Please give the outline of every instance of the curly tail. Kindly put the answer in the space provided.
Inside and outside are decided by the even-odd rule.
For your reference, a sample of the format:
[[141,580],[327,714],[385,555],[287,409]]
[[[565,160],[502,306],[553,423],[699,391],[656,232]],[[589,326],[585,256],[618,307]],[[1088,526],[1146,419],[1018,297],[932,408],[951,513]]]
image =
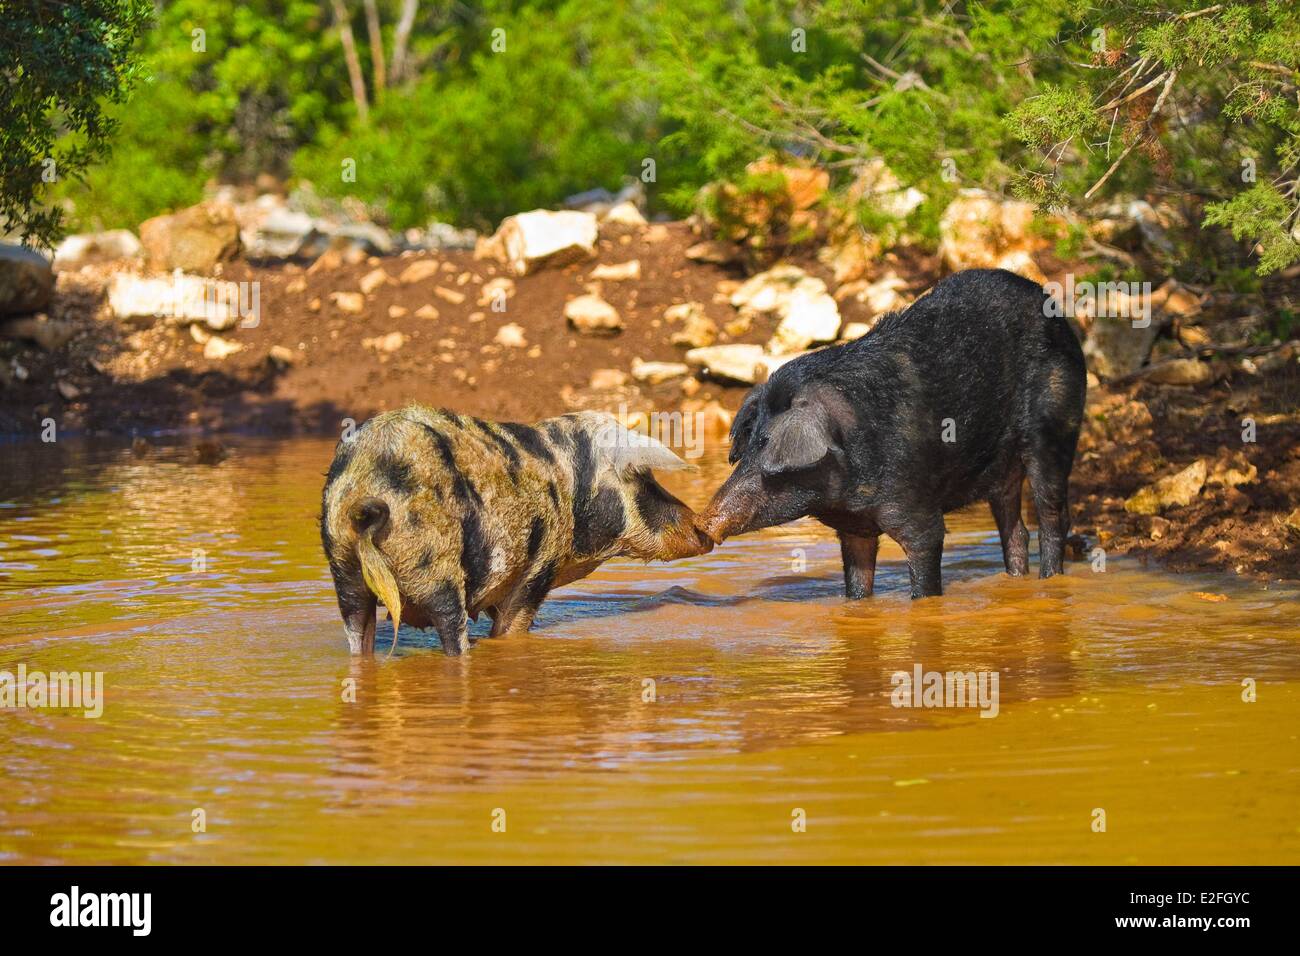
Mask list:
[[352,510],[351,521],[358,535],[357,552],[365,584],[388,608],[393,624],[393,641],[387,656],[391,657],[397,643],[402,610],[400,592],[395,578],[386,560],[373,540],[388,524],[390,514],[388,504],[379,498],[369,497],[359,502]]

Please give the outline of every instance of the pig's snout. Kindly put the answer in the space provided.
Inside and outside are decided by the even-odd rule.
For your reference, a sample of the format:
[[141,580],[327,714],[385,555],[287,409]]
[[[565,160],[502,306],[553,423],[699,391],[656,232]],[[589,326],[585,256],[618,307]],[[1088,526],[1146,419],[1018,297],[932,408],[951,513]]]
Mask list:
[[704,555],[712,550],[714,542],[697,524],[698,516],[683,506],[679,520],[669,532],[660,536],[659,543],[659,553],[655,556],[662,560],[673,560]]
[[728,535],[727,521],[725,516],[710,508],[705,512],[696,516],[695,525],[697,532],[703,537],[707,538],[710,543],[710,547],[722,543]]
[[704,511],[696,516],[696,528],[714,544],[720,544],[727,538],[750,531],[758,506],[758,500],[755,495],[746,493],[744,489],[728,488],[725,483]]
[[712,537],[705,531],[698,527],[695,523],[698,519],[694,516],[692,516],[689,532],[694,539],[693,556],[703,555],[709,553],[716,543]]

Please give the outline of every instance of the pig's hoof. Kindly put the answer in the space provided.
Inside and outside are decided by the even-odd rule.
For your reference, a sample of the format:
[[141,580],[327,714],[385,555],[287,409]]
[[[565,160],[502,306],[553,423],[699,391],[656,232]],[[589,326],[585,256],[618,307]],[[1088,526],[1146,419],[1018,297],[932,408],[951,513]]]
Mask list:
[[470,647],[467,636],[452,640],[442,639],[442,647],[445,654],[450,657],[458,657],[468,652]]

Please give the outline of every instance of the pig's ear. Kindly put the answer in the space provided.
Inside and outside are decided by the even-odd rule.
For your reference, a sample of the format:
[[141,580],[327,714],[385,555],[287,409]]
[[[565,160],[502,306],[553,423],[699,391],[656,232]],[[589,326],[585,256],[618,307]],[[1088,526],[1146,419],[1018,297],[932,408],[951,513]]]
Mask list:
[[761,408],[766,400],[766,394],[769,389],[769,384],[765,382],[754,387],[747,396],[733,419],[729,433],[730,445],[728,456],[729,463],[734,464],[746,453]]
[[667,447],[657,440],[640,432],[627,429],[611,417],[610,421],[599,429],[595,436],[595,446],[618,474],[624,476],[639,471],[659,470],[663,471],[686,470],[692,468]]
[[769,429],[767,440],[758,457],[758,465],[763,474],[775,475],[807,469],[821,461],[836,445],[828,412],[824,404],[815,402],[796,402],[790,409],[776,416]]

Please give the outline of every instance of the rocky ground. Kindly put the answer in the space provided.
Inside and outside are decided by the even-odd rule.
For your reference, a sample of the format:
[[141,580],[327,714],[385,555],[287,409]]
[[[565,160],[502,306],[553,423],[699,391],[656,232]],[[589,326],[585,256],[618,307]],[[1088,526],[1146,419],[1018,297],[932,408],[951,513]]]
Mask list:
[[[196,435],[230,431],[338,433],[346,421],[416,400],[502,420],[530,420],[586,406],[626,412],[694,410],[720,439],[751,381],[811,346],[866,333],[875,318],[912,300],[954,265],[1017,264],[1050,279],[1068,271],[1046,248],[1008,245],[1006,223],[983,261],[946,239],[938,254],[841,243],[790,249],[775,272],[761,270],[738,242],[684,222],[646,224],[633,209],[602,219],[574,220],[563,227],[591,231],[554,254],[539,253],[526,221],[471,249],[380,249],[364,241],[327,242],[323,254],[254,257],[232,254],[228,235],[207,246],[144,224],[144,249],[124,248],[63,262],[43,310],[0,321],[0,433],[36,440],[48,418],[68,432],[146,436],[171,430]],[[1259,340],[1239,304],[1170,285],[1159,294],[1155,330],[1137,359],[1107,352],[1085,315],[1077,324],[1089,341],[1089,364],[1110,374],[1091,377],[1087,421],[1074,476],[1076,556],[1087,559],[1094,548],[1158,559],[1177,569],[1218,568],[1256,577],[1300,579],[1300,371],[1295,344]],[[148,281],[169,281],[175,267],[203,282],[248,283],[259,291],[256,325],[229,316],[149,315],[138,303]]]
[[1100,545],[1105,551],[1155,559],[1175,570],[1222,569],[1257,578],[1300,580],[1300,384],[1300,369],[1293,360],[1255,375],[1227,366],[1213,384],[1197,389],[1139,381],[1130,385],[1100,387],[1090,392],[1087,421],[1072,482],[1075,529],[1088,540],[1084,551]]

